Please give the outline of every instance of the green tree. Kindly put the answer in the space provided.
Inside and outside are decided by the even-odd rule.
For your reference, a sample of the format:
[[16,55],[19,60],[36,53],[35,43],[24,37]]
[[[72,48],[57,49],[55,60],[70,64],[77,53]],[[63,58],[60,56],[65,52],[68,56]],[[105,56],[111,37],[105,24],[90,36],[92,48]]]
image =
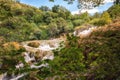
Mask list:
[[56,13],[58,13],[58,17],[63,17],[61,18],[67,19],[70,15],[70,11],[68,11],[65,7],[58,5],[56,5],[52,7],[52,11]]
[[59,5],[55,5],[52,7],[52,11],[56,13],[59,12],[60,5],[59,7]]
[[108,24],[112,22],[112,20],[108,12],[106,11],[102,13],[100,18],[95,18],[91,21],[90,22],[90,23],[95,25],[98,26],[102,26],[106,24]]
[[115,0],[114,3],[116,4],[120,4],[120,0]]
[[39,14],[35,14],[33,17],[34,22],[37,24],[43,22],[43,13]]
[[59,32],[59,34],[64,33],[66,32],[65,28],[67,25],[67,21],[66,21],[61,17],[56,19],[55,20],[55,24],[56,22]]
[[100,18],[101,16],[101,14],[97,12],[91,17],[96,18]]
[[120,17],[120,5],[114,5],[107,10],[110,15],[113,19]]
[[50,11],[49,7],[45,6],[41,6],[39,9],[43,11]]
[[59,31],[57,27],[57,24],[54,22],[50,23],[48,26],[48,30],[51,37],[54,37],[58,36],[58,32],[59,34],[58,30]]

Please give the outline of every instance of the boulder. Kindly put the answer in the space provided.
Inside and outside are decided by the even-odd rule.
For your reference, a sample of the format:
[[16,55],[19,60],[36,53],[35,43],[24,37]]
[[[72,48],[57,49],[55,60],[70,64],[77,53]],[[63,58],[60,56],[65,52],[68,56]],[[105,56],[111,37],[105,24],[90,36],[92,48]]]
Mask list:
[[39,42],[31,42],[27,44],[29,45],[28,46],[36,48],[38,48],[40,44]]

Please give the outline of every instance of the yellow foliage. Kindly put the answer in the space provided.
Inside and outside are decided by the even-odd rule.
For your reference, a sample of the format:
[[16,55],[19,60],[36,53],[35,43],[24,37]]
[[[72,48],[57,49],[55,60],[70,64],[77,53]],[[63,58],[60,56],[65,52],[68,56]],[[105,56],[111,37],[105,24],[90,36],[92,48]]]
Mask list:
[[107,23],[107,24],[112,22],[112,21],[108,12],[104,12],[102,15],[101,19]]
[[21,49],[21,45],[17,42],[9,42],[4,44],[3,45],[4,49],[8,49],[12,47],[13,48],[16,50],[17,50]]

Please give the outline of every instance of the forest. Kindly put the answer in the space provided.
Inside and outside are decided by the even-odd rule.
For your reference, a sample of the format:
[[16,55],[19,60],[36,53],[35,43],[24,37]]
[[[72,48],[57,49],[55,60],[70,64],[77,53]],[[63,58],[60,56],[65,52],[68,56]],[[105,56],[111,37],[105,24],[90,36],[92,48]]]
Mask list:
[[[70,11],[63,6],[59,5],[55,5],[51,8],[46,6],[42,6],[38,8],[33,6],[21,3],[19,0],[0,0],[0,80],[120,80],[120,0],[115,0],[113,5],[107,10],[101,13],[96,12],[96,13],[92,15],[87,12],[76,14],[73,15]],[[79,8],[90,8],[90,6],[86,5],[89,0],[78,0]],[[91,0],[93,3],[92,8],[100,5],[102,0]],[[71,5],[74,0],[65,0]],[[54,4],[54,0],[49,0],[52,1]],[[89,31],[86,34],[85,31]],[[85,2],[86,4],[81,4]]]

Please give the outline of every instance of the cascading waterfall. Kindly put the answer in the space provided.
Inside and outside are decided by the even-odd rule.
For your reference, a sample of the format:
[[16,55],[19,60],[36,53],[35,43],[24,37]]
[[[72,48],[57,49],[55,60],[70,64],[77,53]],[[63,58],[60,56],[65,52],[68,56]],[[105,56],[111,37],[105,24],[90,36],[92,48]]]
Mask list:
[[[52,50],[53,50],[59,47],[59,45],[62,40],[55,39],[53,40],[43,40],[39,42],[41,43],[38,48],[36,48],[28,46],[29,45],[27,44],[31,42],[27,42],[22,43],[23,46],[26,50],[27,51],[22,53],[24,57],[25,62],[28,63],[34,61],[34,62],[29,65],[31,69],[34,68],[38,69],[43,67],[47,67],[50,65],[48,63],[42,64],[36,66],[37,62],[36,63],[37,60],[35,58],[35,52],[39,51],[40,50],[43,52],[49,52],[43,56],[41,60],[42,61],[47,59],[52,60],[54,59],[54,55],[52,54]],[[24,73],[16,75],[14,75],[10,77],[7,76],[7,73],[6,73],[2,75],[0,79],[1,80],[17,80],[23,77],[29,73]],[[20,69],[24,67],[24,64],[21,62],[19,63],[16,65],[15,64],[16,69]],[[32,52],[34,53],[31,53]]]
[[[43,52],[48,51],[49,53],[48,55],[47,53],[46,55],[42,57],[41,61],[46,60],[46,59],[53,60],[54,59],[54,55],[53,54],[49,54],[52,52],[51,51],[59,47],[60,43],[60,42],[64,41],[60,39],[55,39],[51,40],[43,40],[39,42],[41,43],[38,48],[35,48],[28,46],[28,44],[30,41],[22,43],[23,47],[25,48],[27,52],[22,53],[24,54],[24,56],[25,62],[28,63],[32,61],[34,61],[35,63],[30,64],[30,68],[36,68],[37,69],[43,67],[47,67],[50,65],[46,63],[47,64],[41,64],[36,66],[35,64],[36,64],[36,60],[34,55],[30,56],[32,55],[29,53],[33,52],[34,53],[38,51],[39,50],[41,50]],[[85,37],[91,34],[92,31],[96,29],[96,27],[92,27],[86,30],[81,31],[77,33],[76,32],[76,31],[73,32],[74,36],[80,36]],[[26,73],[20,74],[11,78],[7,78],[6,74],[8,74],[6,73],[4,74],[3,74],[2,78],[0,80],[18,80],[18,79],[23,77],[24,76],[28,74]],[[18,63],[20,64],[15,65],[17,69],[23,68],[24,66],[24,64],[22,63]],[[52,43],[52,47],[51,45]]]
[[73,34],[75,36],[85,37],[90,35],[92,31],[93,31],[98,27],[92,26],[94,27],[91,27],[85,30],[81,31],[77,30],[79,31],[74,31]]

